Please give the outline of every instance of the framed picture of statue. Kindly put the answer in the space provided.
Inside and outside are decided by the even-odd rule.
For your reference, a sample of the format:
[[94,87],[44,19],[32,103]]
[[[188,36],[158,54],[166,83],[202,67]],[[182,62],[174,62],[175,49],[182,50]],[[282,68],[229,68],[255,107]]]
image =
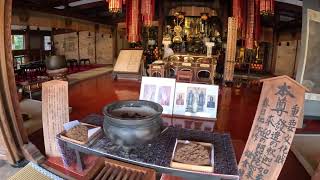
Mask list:
[[218,94],[218,90],[219,90],[218,86],[212,85],[199,84],[183,83],[176,83],[175,95],[174,104],[173,114],[176,115],[190,116],[194,117],[211,118],[216,118],[217,112]]
[[175,79],[167,78],[149,77],[145,77],[145,75],[142,79],[140,91],[140,95],[139,99],[142,100],[146,100],[155,102],[160,104],[163,108],[163,114],[172,115],[173,110],[175,87],[176,81]]

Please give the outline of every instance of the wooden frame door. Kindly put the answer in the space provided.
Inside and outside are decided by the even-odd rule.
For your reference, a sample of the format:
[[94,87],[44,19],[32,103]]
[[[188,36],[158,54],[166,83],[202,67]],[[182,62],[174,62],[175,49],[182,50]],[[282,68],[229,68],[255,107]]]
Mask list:
[[12,0],[2,0],[0,3],[0,158],[6,160],[12,164],[16,164],[20,160],[26,157],[29,160],[33,160],[33,155],[38,151],[29,141],[25,130],[23,126],[23,122],[20,109],[17,92],[14,73],[13,64],[12,52],[11,47],[11,27],[12,5]]

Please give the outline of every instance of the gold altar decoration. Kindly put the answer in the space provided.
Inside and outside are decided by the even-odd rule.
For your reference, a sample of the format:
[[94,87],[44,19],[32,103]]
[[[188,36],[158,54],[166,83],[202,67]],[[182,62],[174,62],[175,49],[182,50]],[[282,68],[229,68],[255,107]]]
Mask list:
[[233,81],[234,70],[235,62],[236,49],[237,33],[237,22],[236,18],[232,17],[229,17],[228,20],[228,25],[227,42],[226,55],[225,59],[224,78],[224,82],[228,82]]
[[191,82],[199,83],[214,84],[214,80],[216,68],[216,64],[218,56],[207,57],[207,56],[190,55],[180,54],[175,54],[165,59],[160,61],[156,61],[150,65],[151,76],[156,77],[166,77],[170,78],[174,77],[182,71],[188,71],[191,76]]
[[122,12],[122,0],[108,0],[109,2],[109,12],[114,13],[118,13]]
[[201,19],[205,21],[208,19],[208,13],[201,13],[200,16],[201,14]]

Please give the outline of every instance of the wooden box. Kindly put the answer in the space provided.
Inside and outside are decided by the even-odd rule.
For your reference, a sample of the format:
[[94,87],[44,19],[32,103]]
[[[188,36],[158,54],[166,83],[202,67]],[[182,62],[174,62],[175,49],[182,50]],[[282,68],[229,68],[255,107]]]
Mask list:
[[[70,137],[65,136],[66,131],[63,131],[60,135],[61,138],[75,143],[80,144],[86,144],[92,140],[93,140],[98,137],[99,133],[100,135],[102,131],[101,126],[99,130],[98,130],[88,138],[88,140],[84,142],[69,138]],[[83,125],[88,127],[88,130],[91,129],[99,127],[100,126],[96,126],[91,124],[84,123],[80,123],[80,125]]]
[[201,142],[199,142],[189,141],[191,142],[203,145],[204,146],[209,148],[211,152],[210,159],[211,161],[210,166],[206,166],[187,164],[174,161],[175,154],[177,149],[177,146],[179,146],[179,144],[185,144],[183,143],[187,140],[176,140],[175,146],[174,149],[171,160],[170,166],[174,168],[188,170],[204,172],[213,172],[214,170],[214,149],[213,144]]
[[96,174],[91,179],[99,180],[102,179],[121,179],[140,180],[155,180],[156,178],[156,173],[155,171],[151,169],[138,166],[122,162],[110,159],[105,158],[104,164],[98,168],[98,170]]
[[193,117],[178,115],[173,115],[172,120],[172,126],[189,129],[205,131],[213,132],[215,124],[216,120],[215,118],[207,118]]

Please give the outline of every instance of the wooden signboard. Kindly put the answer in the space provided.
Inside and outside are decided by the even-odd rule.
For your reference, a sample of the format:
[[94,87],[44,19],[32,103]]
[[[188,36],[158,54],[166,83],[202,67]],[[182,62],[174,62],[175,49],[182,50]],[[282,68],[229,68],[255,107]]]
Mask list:
[[45,151],[47,156],[56,157],[60,157],[60,152],[57,146],[56,139],[56,135],[64,130],[63,124],[69,122],[69,116],[68,93],[68,82],[56,80],[53,80],[42,84],[42,114],[43,130],[45,146]]
[[114,76],[127,75],[125,76],[132,75],[136,75],[141,76],[141,65],[143,53],[143,50],[141,49],[132,49],[128,50],[121,50],[117,59],[117,61],[114,67],[113,74]]
[[298,122],[302,119],[303,115],[304,94],[306,89],[288,76],[280,76],[263,80],[262,81],[264,82],[258,106],[253,124],[244,150],[238,166],[240,179],[276,180],[278,177],[286,159],[295,133]]
[[233,80],[234,71],[235,61],[236,50],[237,34],[237,23],[236,18],[232,17],[229,17],[228,20],[228,26],[227,43],[226,54],[225,59],[224,76],[224,82],[232,82]]

